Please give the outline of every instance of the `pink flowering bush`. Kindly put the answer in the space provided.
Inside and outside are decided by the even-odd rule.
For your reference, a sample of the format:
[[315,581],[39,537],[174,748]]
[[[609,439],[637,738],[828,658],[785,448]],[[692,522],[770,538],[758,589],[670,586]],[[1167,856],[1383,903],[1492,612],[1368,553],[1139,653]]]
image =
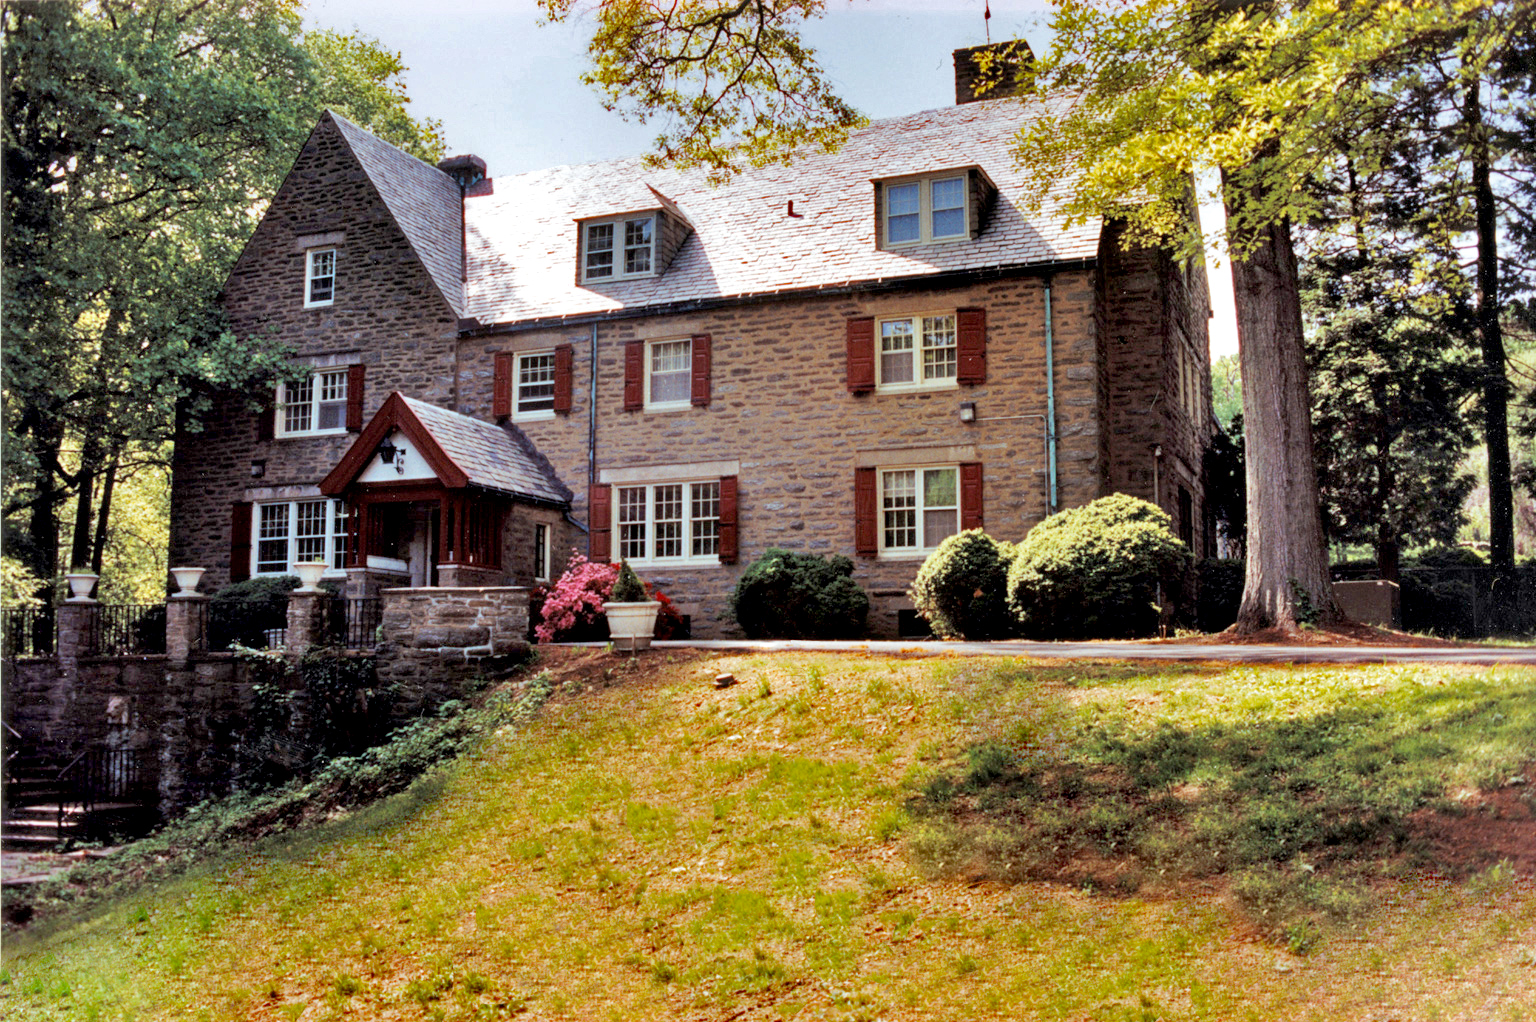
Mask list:
[[585,557],[574,551],[566,570],[545,594],[535,635],[539,642],[572,641],[601,637],[601,627],[605,622],[602,606],[611,591],[618,574],[617,565],[591,562]]

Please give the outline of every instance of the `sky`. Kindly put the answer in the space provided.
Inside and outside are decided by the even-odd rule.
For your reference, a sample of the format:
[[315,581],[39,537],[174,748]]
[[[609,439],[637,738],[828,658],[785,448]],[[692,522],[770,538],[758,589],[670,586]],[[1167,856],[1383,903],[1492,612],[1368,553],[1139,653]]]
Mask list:
[[[603,110],[594,90],[580,82],[591,24],[576,17],[562,25],[541,25],[534,0],[308,0],[309,25],[370,36],[403,56],[413,115],[440,120],[450,153],[473,153],[486,160],[490,177],[635,155],[648,151],[656,129]],[[841,97],[874,120],[954,104],[952,50],[988,41],[983,0],[828,0],[825,17],[808,23],[804,34]],[[1040,53],[1049,45],[1048,0],[990,0],[992,41],[1024,38]],[[1236,351],[1229,272],[1208,254],[1215,317],[1211,337],[1212,358]],[[1202,207],[1201,216],[1208,232],[1220,207]]]

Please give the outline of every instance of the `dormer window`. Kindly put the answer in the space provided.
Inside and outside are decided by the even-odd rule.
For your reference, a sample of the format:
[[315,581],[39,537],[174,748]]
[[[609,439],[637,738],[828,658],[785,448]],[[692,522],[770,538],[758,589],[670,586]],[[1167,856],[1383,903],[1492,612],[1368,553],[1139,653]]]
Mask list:
[[583,279],[587,281],[611,280],[652,275],[654,266],[655,220],[653,214],[585,224],[583,228],[584,249]]
[[977,237],[997,189],[978,166],[925,175],[875,182],[880,246],[887,249],[960,240]]
[[333,304],[335,292],[336,249],[332,248],[307,250],[306,257],[305,308],[327,306]]

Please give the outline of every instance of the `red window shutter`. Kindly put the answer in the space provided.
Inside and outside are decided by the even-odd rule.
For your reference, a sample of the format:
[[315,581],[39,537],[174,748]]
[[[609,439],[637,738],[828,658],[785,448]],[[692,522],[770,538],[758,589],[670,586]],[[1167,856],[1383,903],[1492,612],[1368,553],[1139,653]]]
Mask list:
[[363,424],[365,364],[355,364],[348,367],[347,392],[346,427],[349,432],[360,432]]
[[557,414],[569,414],[572,410],[573,376],[573,345],[563,344],[556,347],[555,352],[554,402],[553,409]]
[[962,384],[983,384],[986,378],[986,323],[985,310],[977,308],[957,309],[957,350],[958,360],[957,381]]
[[589,488],[589,560],[594,563],[609,563],[612,557],[611,540],[611,486],[599,485]]
[[856,318],[847,321],[847,389],[854,394],[866,393],[875,390],[874,318]]
[[854,512],[855,516],[855,553],[861,557],[875,557],[878,552],[877,529],[878,514],[877,497],[877,470],[872,467],[862,467],[855,470]]
[[257,441],[273,440],[275,436],[275,403],[269,405],[257,413],[256,427]]
[[724,476],[719,481],[719,561],[724,564],[733,564],[737,562],[739,554],[738,527],[738,476]]
[[644,365],[645,345],[643,341],[631,341],[626,344],[625,359],[624,410],[629,411],[641,410],[644,406]]
[[252,504],[248,502],[235,502],[232,508],[229,576],[231,582],[243,581],[250,578],[251,570],[252,509]]
[[510,417],[512,413],[512,381],[514,356],[510,353],[497,353],[494,358],[493,383],[493,398],[492,417],[498,420]]
[[960,529],[965,530],[981,528],[983,524],[983,487],[982,464],[977,462],[959,464],[960,486]]
[[711,335],[696,335],[691,338],[692,367],[691,384],[691,402],[693,406],[704,407],[709,406],[711,395]]

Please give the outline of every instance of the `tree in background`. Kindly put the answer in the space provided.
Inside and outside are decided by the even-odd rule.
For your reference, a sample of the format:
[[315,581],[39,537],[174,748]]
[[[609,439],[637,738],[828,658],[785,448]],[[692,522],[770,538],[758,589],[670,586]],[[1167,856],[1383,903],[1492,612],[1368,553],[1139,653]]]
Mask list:
[[[194,431],[214,393],[262,393],[285,368],[285,354],[260,337],[236,337],[225,328],[213,299],[319,112],[329,104],[429,160],[442,152],[435,124],[418,124],[405,114],[401,59],[364,38],[301,32],[298,5],[290,0],[243,0],[215,4],[186,0],[88,4],[76,2],[11,3],[4,7],[4,274],[5,509],[8,546],[44,581],[59,573],[61,531],[71,536],[68,564],[102,567],[117,483],[141,468],[164,467],[166,446],[178,423]],[[59,511],[72,495],[77,503],[72,526],[61,529]]]

